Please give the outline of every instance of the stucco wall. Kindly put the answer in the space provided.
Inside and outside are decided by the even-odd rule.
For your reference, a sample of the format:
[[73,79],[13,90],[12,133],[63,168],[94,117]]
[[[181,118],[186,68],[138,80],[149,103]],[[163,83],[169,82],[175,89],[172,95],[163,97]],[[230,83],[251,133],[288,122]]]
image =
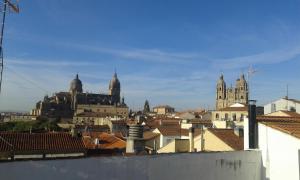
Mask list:
[[267,179],[274,180],[280,180],[284,179],[291,180],[299,180],[299,160],[300,140],[290,135],[271,128],[259,123],[259,148],[262,152],[263,164],[266,169],[266,175]]
[[[276,111],[283,110],[290,110],[291,108],[295,108],[296,112],[300,113],[300,104],[292,101],[288,101],[285,99],[280,99],[265,105],[264,108],[264,114],[268,114]],[[273,103],[275,105],[275,109],[271,107]]]
[[[204,141],[204,145],[203,147],[205,151],[235,151],[231,147],[222,141],[212,133],[208,130],[205,130],[203,134]],[[201,135],[199,135],[194,138],[194,148],[198,150],[196,151],[201,151]]]
[[239,152],[197,153],[171,154],[167,154],[151,156],[127,157],[106,157],[66,160],[36,161],[28,161],[16,162],[0,163],[0,179],[11,179],[54,180],[59,180],[98,179],[103,179],[154,180],[162,179],[167,180],[185,179],[192,180],[196,179],[215,180],[259,180],[261,177],[261,156],[259,151],[241,151]]

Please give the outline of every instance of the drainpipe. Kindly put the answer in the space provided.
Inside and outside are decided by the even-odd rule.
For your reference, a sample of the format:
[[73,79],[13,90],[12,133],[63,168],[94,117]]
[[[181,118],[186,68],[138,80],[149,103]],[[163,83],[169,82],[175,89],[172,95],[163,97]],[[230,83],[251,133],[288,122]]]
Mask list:
[[204,142],[205,144],[204,139],[204,129],[202,124],[201,127],[201,133],[200,131],[201,135],[201,151],[204,151]]

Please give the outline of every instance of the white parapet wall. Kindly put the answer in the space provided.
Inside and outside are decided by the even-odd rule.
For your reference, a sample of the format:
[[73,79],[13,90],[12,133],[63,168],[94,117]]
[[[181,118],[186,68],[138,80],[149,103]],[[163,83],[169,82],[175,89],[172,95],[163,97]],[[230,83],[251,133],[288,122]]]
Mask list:
[[258,151],[238,151],[236,152],[224,152],[202,153],[163,154],[162,155],[123,157],[98,157],[78,159],[58,160],[7,162],[0,163],[0,179],[9,179],[54,180],[62,180],[97,179],[102,179],[155,180],[161,179],[168,180],[185,179],[192,180],[196,179],[213,180],[261,180],[262,170],[261,153]]

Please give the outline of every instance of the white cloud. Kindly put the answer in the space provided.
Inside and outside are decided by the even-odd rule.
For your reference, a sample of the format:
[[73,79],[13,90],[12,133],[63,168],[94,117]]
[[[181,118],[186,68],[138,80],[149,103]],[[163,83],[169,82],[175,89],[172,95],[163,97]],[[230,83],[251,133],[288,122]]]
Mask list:
[[282,62],[289,61],[299,56],[300,54],[300,47],[293,47],[295,48],[287,49],[283,49],[260,53],[246,56],[229,58],[227,59],[220,59],[212,60],[212,65],[215,67],[223,69],[236,69],[251,66],[249,65],[266,64],[274,64]]

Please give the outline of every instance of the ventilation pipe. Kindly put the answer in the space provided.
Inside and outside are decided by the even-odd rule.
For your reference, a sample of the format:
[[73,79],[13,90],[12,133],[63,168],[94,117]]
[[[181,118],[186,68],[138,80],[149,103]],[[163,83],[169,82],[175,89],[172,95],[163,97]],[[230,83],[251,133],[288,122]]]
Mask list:
[[258,126],[256,118],[256,102],[255,100],[251,100],[249,101],[248,112],[248,122],[249,144],[249,149],[254,149],[258,148]]

